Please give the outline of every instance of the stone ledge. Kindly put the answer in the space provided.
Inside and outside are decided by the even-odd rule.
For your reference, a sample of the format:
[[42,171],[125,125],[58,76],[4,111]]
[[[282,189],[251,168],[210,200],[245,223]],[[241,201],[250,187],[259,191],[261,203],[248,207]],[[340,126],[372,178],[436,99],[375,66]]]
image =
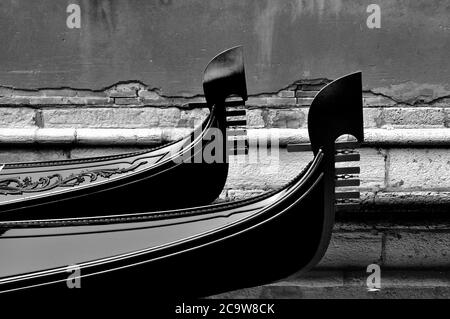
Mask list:
[[[364,131],[365,138],[364,145],[373,146],[450,146],[450,129],[446,128],[431,128],[409,129],[381,129],[369,128]],[[309,137],[307,129],[256,129],[247,131],[251,141],[270,139],[271,136],[278,137],[280,146],[285,146],[290,143],[305,143],[309,142]]]
[[109,129],[76,129],[76,136],[75,143],[83,145],[125,145],[129,144],[134,145],[158,145],[165,141],[162,140],[164,129],[116,129],[112,135]]
[[405,222],[389,223],[377,220],[373,220],[362,223],[346,221],[347,222],[337,221],[334,227],[330,244],[322,260],[315,268],[320,269],[354,269],[363,268],[370,264],[378,264],[384,269],[408,269],[412,268],[435,269],[450,269],[450,223],[439,223],[428,221],[427,225],[423,225],[419,222],[409,224]]
[[[394,191],[388,191],[384,189],[376,191],[363,191],[362,189],[360,199],[355,206],[342,209],[338,207],[336,211],[345,213],[347,215],[355,217],[362,213],[368,213],[371,218],[374,214],[387,213],[393,217],[405,213],[409,214],[414,213],[426,214],[441,213],[449,214],[450,208],[450,191],[446,190],[442,191],[431,190],[427,191],[406,191],[402,190]],[[221,196],[220,201],[231,201],[244,199],[264,193],[269,190],[260,188],[249,189],[233,188],[226,188],[235,183],[236,175],[229,175],[226,187]],[[260,186],[265,186],[260,183],[254,182]]]
[[361,190],[361,197],[358,204],[351,208],[346,208],[344,212],[359,213],[377,213],[384,212],[398,215],[402,213],[422,213],[425,211],[429,213],[448,213],[450,208],[450,193],[448,189],[440,190],[436,188],[431,190],[408,190],[399,189],[395,191],[391,190],[381,189],[377,191],[367,191]]
[[276,283],[233,291],[208,297],[212,299],[229,299],[233,298],[240,299],[249,299],[269,298],[274,299],[287,298],[291,299],[312,298],[324,298],[328,299],[339,298],[364,299],[399,298],[450,298],[450,270],[437,271],[433,270],[424,270],[420,271],[406,270],[392,270],[386,271],[381,268],[381,290],[369,292],[366,283],[367,277],[366,268],[364,267],[357,271],[338,270],[336,271],[320,271],[314,270],[307,273],[300,277],[295,277],[292,279],[280,281]]
[[[37,143],[42,144],[69,143],[94,145],[98,143],[102,145],[154,145],[163,142],[168,142],[185,134],[191,130],[184,128],[154,128],[148,129],[144,128],[134,129],[110,128],[33,128],[0,128],[0,142],[12,144],[22,144]],[[436,128],[434,129],[366,129],[364,145],[371,146],[450,146],[450,128]],[[277,141],[282,148],[290,143],[309,143],[308,129],[249,129],[247,131],[250,142],[253,147],[257,142],[266,141]],[[83,138],[79,140],[80,132]]]

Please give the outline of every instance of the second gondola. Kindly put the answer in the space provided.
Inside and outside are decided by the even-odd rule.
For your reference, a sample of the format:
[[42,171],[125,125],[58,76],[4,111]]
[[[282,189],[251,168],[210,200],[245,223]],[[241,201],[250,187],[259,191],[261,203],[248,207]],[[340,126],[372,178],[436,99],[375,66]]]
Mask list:
[[[214,58],[205,69],[203,83],[206,104],[210,110],[210,114],[200,127],[195,129],[193,133],[178,141],[154,149],[118,155],[79,159],[41,162],[8,163],[3,165],[0,174],[0,220],[12,219],[72,217],[103,214],[137,213],[146,211],[194,206],[211,203],[219,196],[226,181],[228,172],[228,157],[233,151],[233,145],[229,144],[230,134],[228,128],[233,122],[227,120],[226,99],[231,96],[237,97],[231,104],[244,106],[247,95],[242,47],[236,47],[225,51]],[[208,160],[204,153],[208,151],[215,152],[213,160]],[[245,114],[245,109],[235,109],[234,113],[240,115]],[[216,150],[211,151],[213,142]],[[246,143],[242,145],[245,152]],[[241,121],[234,121],[242,125]]]

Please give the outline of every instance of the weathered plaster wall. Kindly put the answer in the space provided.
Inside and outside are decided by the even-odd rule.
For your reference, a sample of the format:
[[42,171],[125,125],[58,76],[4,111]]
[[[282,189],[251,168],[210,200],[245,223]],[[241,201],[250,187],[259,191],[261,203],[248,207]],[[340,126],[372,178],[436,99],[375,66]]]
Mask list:
[[[369,14],[366,10],[371,0],[283,0],[150,0],[134,0],[124,1],[102,0],[29,1],[25,0],[5,0],[0,5],[0,40],[3,45],[0,51],[0,85],[25,88],[62,87],[98,89],[126,80],[139,80],[151,87],[159,87],[165,95],[200,94],[201,72],[208,60],[218,52],[228,47],[241,43],[245,47],[249,89],[251,93],[272,92],[301,78],[335,78],[356,70],[363,70],[364,86],[403,101],[415,100],[419,95],[429,100],[449,95],[450,6],[447,0],[427,1],[422,0],[376,1],[381,9],[381,29],[369,29],[365,23]],[[66,28],[66,8],[71,2],[81,5],[81,29]]]

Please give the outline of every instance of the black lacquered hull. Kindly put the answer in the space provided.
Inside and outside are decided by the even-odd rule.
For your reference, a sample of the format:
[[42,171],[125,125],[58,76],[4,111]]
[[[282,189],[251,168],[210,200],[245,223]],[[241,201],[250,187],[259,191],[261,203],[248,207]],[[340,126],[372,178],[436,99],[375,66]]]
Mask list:
[[[244,202],[238,205],[219,205],[208,214],[169,219],[144,223],[126,223],[88,226],[28,228],[10,226],[0,240],[0,251],[4,255],[8,245],[16,241],[15,247],[24,247],[23,255],[28,256],[31,266],[25,266],[23,258],[16,266],[10,262],[3,262],[3,274],[34,269],[27,277],[4,276],[0,287],[5,290],[43,284],[54,281],[60,282],[11,293],[32,293],[42,291],[50,293],[73,293],[66,285],[67,273],[64,268],[69,260],[74,261],[78,258],[80,267],[83,294],[96,293],[108,293],[125,289],[131,289],[137,285],[144,285],[149,288],[146,292],[157,297],[180,296],[205,296],[234,289],[257,285],[283,278],[300,270],[304,270],[320,258],[328,243],[330,228],[326,220],[332,218],[324,208],[323,176],[320,163],[316,162],[314,167],[295,183],[273,195],[255,202]],[[43,242],[36,244],[35,254],[61,256],[58,262],[32,260],[30,241],[34,238]],[[75,250],[86,249],[83,244],[89,242],[96,247],[85,253],[67,252],[68,244]],[[121,254],[117,254],[121,249],[116,246],[125,239],[129,247],[133,247],[133,237],[135,249],[124,247]],[[37,272],[52,269],[49,265],[59,265],[63,268],[45,273]],[[135,239],[144,237],[153,232],[148,241]],[[58,243],[56,251],[51,251],[52,242]],[[95,257],[95,250],[100,258],[88,258],[89,253]],[[189,214],[189,211],[181,211],[177,214]],[[61,254],[70,256],[65,259]]]

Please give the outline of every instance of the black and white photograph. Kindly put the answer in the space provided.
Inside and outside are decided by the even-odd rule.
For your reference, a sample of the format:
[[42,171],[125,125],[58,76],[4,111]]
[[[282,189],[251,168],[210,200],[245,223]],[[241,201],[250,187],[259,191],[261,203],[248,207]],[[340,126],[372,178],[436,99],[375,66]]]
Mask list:
[[160,308],[162,318],[300,318],[307,301],[366,300],[366,304],[395,299],[450,299],[450,0],[172,0],[2,0],[0,4],[0,263],[0,305],[8,299],[41,298],[103,298],[124,303],[144,297],[147,309]]

